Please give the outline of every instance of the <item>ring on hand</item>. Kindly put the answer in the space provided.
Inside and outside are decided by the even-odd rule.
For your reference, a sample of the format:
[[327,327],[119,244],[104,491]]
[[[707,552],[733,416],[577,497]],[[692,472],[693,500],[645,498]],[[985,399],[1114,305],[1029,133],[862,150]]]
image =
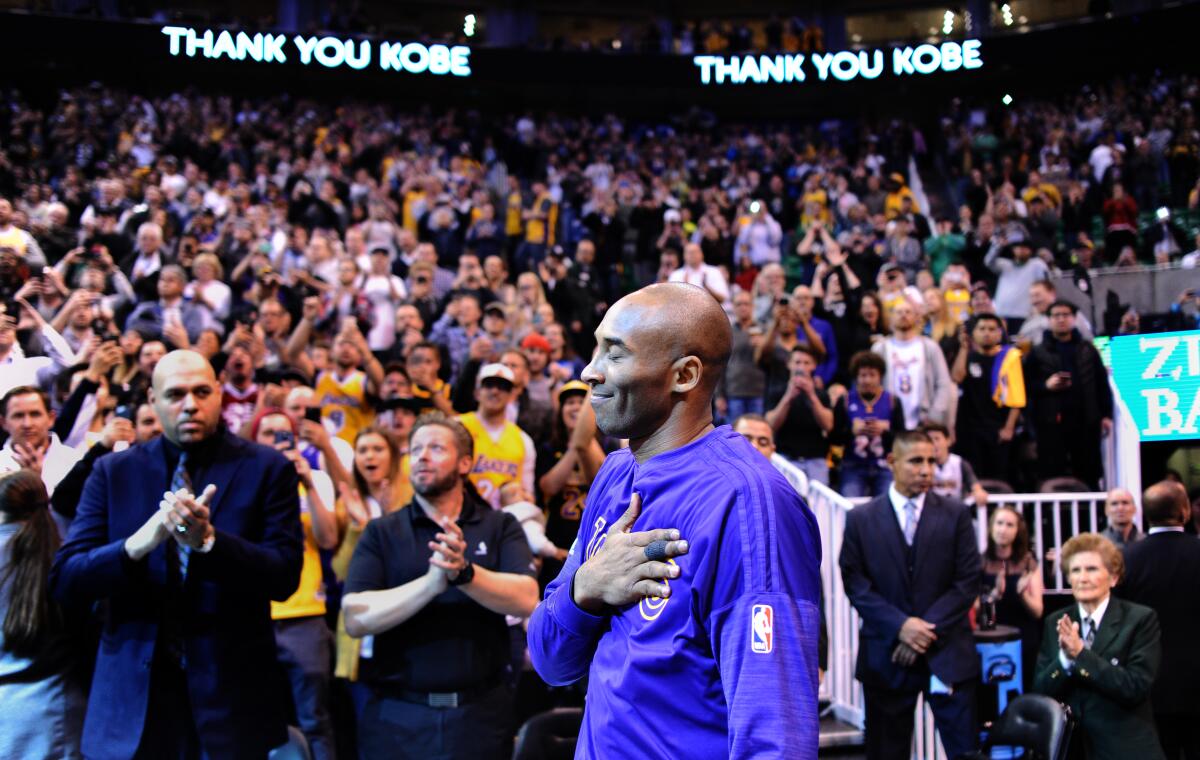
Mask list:
[[667,559],[667,554],[666,549],[668,542],[664,540],[655,540],[645,547],[644,552],[647,559],[653,561],[663,561]]
[[186,534],[188,530],[188,526],[183,524],[177,524],[175,527],[175,531],[179,534]]

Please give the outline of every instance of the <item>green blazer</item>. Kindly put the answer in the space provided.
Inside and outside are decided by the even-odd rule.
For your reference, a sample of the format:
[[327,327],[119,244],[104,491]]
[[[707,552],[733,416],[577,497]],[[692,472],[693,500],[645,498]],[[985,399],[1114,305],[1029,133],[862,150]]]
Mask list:
[[1088,760],[1165,760],[1156,733],[1150,701],[1150,691],[1159,667],[1161,655],[1160,627],[1155,612],[1150,608],[1110,596],[1109,604],[1098,629],[1091,649],[1083,649],[1070,672],[1063,669],[1059,656],[1057,624],[1067,614],[1073,622],[1079,623],[1079,606],[1073,602],[1065,609],[1048,615],[1032,691],[1052,697],[1069,705],[1076,722],[1075,733],[1085,749]]

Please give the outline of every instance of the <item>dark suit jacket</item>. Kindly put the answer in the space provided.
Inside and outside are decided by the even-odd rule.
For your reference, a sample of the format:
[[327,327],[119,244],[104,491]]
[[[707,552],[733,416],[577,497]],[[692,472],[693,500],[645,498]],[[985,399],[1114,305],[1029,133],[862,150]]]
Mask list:
[[1125,548],[1126,573],[1115,592],[1122,598],[1151,608],[1156,612],[1161,627],[1162,663],[1152,691],[1152,703],[1155,714],[1200,715],[1200,700],[1196,699],[1200,681],[1200,651],[1195,642],[1200,626],[1200,538],[1186,533],[1166,532],[1151,535]]
[[1150,689],[1160,665],[1161,650],[1159,625],[1154,610],[1111,596],[1109,605],[1101,621],[1092,648],[1082,650],[1070,673],[1062,668],[1059,656],[1057,625],[1063,614],[1079,624],[1079,608],[1075,602],[1047,617],[1032,691],[1050,696],[1068,705],[1077,723],[1077,731],[1082,737],[1088,760],[1154,760],[1164,758],[1155,729],[1150,703]]
[[[181,607],[187,682],[196,729],[208,757],[263,758],[271,748],[286,742],[286,714],[274,690],[279,675],[269,601],[286,599],[298,587],[304,540],[299,516],[297,476],[293,465],[276,451],[222,431],[212,462],[193,482],[197,493],[211,482],[218,487],[209,509],[217,535],[210,554],[191,553]],[[167,552],[175,549],[170,538],[140,562],[130,560],[123,544],[155,511],[170,480],[162,437],[98,460],[86,485],[67,539],[55,559],[51,577],[53,592],[64,602],[108,601],[84,731],[82,748],[89,758],[129,758],[135,753],[144,729],[152,665],[167,592]]]
[[[145,336],[161,337],[164,324],[163,308],[159,301],[147,301],[138,305],[128,317],[125,324],[125,329],[137,330]],[[205,306],[187,302],[183,302],[180,307],[181,320],[190,341],[195,343],[204,329],[211,327],[221,332],[220,326]]]
[[[967,614],[979,592],[980,560],[970,511],[931,492],[927,493],[914,541],[915,561],[910,579],[907,560],[908,549],[894,511],[886,493],[849,512],[839,561],[846,593],[861,619],[856,677],[865,684],[895,689],[913,690],[927,687],[930,671],[949,685],[977,678],[980,667]],[[890,662],[902,624],[913,615],[936,625],[937,640],[916,666],[905,668]]]

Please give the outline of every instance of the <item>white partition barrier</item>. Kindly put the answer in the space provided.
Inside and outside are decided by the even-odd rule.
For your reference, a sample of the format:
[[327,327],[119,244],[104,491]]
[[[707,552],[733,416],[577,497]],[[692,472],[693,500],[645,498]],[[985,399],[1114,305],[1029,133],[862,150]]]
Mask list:
[[854,507],[852,503],[828,487],[818,482],[810,481],[808,502],[818,521],[822,542],[822,580],[829,647],[828,671],[821,688],[821,696],[830,700],[836,717],[846,723],[862,728],[864,724],[864,705],[861,685],[854,676],[858,645],[859,617],[847,598],[837,564],[841,549],[847,513]]
[[[807,500],[818,521],[822,543],[822,581],[829,646],[828,670],[820,692],[821,698],[829,700],[835,718],[861,729],[865,726],[865,708],[862,686],[854,677],[859,635],[859,617],[847,598],[838,565],[847,515],[862,499],[849,500],[821,483],[810,481]],[[1001,504],[1013,505],[1024,515],[1030,528],[1031,546],[1043,564],[1047,593],[1066,592],[1065,580],[1054,562],[1044,562],[1048,550],[1059,552],[1063,543],[1077,533],[1100,530],[1105,493],[992,494],[986,507],[978,507],[976,522],[981,552],[985,544],[989,509]],[[946,755],[936,731],[931,710],[918,699],[912,754],[913,760],[946,760]]]

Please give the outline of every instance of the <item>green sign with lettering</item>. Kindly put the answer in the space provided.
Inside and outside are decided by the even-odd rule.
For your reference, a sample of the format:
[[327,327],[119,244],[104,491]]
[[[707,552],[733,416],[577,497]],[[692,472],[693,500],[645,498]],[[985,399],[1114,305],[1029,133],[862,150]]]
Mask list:
[[1158,441],[1200,438],[1200,330],[1115,337],[1111,342],[1111,365],[1114,381],[1137,427],[1141,441]]

